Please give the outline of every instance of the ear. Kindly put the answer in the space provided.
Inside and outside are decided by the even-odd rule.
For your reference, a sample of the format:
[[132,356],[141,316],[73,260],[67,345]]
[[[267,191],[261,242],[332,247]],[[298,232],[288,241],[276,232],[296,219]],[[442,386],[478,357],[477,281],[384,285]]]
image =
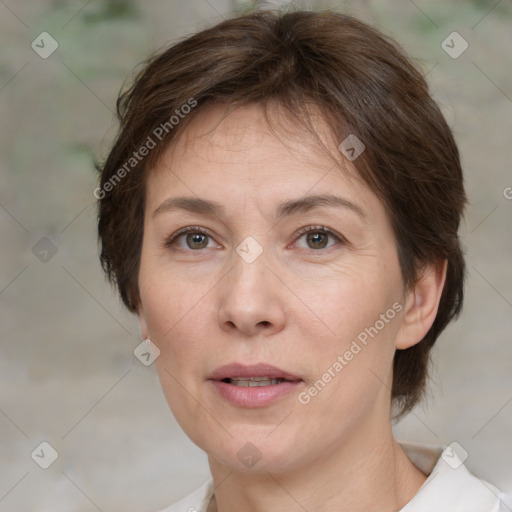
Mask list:
[[428,265],[421,274],[415,285],[411,289],[406,292],[405,309],[403,321],[396,339],[396,348],[400,350],[408,348],[421,341],[427,333],[432,325],[436,317],[446,277],[447,265],[447,260],[442,260]]

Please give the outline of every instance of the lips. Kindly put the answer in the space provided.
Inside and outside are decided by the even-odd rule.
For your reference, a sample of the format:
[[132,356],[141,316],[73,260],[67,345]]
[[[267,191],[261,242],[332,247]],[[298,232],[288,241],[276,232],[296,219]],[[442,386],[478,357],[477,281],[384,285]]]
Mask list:
[[218,368],[210,375],[209,379],[212,380],[229,382],[234,380],[256,382],[266,379],[286,381],[298,381],[302,380],[300,377],[280,369],[272,365],[262,364],[246,366],[238,363],[232,363]]
[[236,363],[217,368],[210,376],[209,380],[218,396],[235,406],[246,408],[264,407],[271,404],[284,397],[291,395],[304,382],[299,376],[289,373],[271,365],[263,364],[247,366]]

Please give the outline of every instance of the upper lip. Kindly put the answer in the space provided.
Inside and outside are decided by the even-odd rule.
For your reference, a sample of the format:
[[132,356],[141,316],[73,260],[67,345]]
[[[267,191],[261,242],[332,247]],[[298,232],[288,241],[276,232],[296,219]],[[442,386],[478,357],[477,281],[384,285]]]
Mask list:
[[272,365],[263,363],[252,365],[245,365],[238,363],[232,363],[220,367],[213,371],[209,378],[211,380],[215,380],[220,381],[227,378],[234,378],[267,377],[272,379],[276,379],[280,378],[292,381],[302,380],[301,378],[278,368]]

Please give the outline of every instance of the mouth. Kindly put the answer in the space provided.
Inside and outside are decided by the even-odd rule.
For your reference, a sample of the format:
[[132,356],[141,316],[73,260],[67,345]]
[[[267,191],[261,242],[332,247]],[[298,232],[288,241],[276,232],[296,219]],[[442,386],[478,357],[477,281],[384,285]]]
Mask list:
[[212,383],[217,396],[235,406],[247,408],[267,406],[293,393],[303,381],[300,377],[268,364],[260,364],[248,366],[234,363],[219,368],[212,373],[208,380]]
[[251,377],[249,378],[226,378],[221,381],[230,384],[237,386],[244,387],[258,387],[269,386],[279,384],[286,381],[286,379],[282,378],[258,377]]

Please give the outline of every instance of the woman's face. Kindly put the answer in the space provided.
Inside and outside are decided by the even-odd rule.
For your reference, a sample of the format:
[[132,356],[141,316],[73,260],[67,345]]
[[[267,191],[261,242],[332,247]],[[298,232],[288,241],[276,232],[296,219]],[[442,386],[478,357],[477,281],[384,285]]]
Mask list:
[[[201,113],[148,177],[144,231],[139,281],[141,302],[140,315],[143,331],[161,351],[156,363],[163,391],[177,420],[190,439],[220,463],[246,471],[282,471],[296,468],[343,447],[357,436],[379,436],[379,431],[388,428],[393,355],[404,320],[404,292],[393,232],[382,203],[356,176],[351,163],[345,159],[344,166],[336,165],[303,129],[292,130],[289,120],[277,139],[269,130],[259,106],[237,109],[218,125],[223,110],[214,106]],[[328,129],[319,123],[318,127],[330,149],[336,153],[338,145],[327,137]]]

